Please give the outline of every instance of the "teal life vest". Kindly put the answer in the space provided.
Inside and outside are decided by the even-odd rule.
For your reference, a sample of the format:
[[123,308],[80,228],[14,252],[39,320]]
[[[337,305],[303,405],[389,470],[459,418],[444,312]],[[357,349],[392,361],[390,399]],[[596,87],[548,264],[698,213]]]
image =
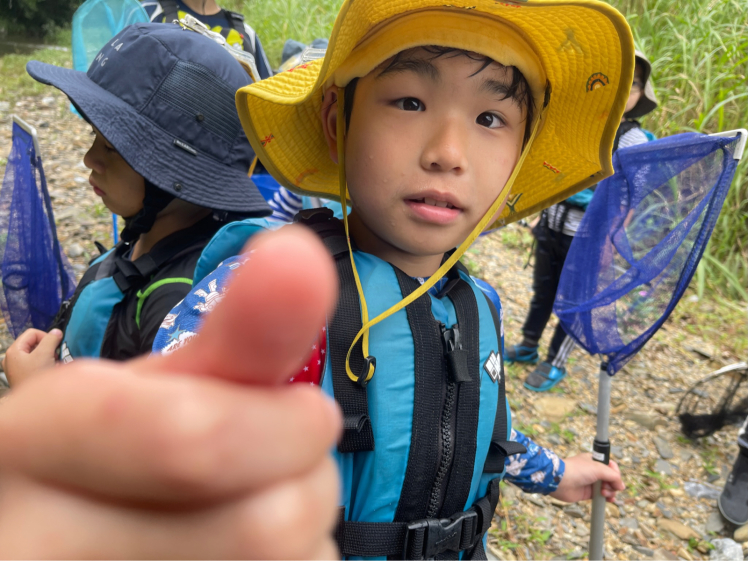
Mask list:
[[[426,294],[371,329],[369,343],[370,357],[363,357],[360,343],[351,355],[353,372],[368,372],[368,364],[375,364],[375,374],[368,384],[353,382],[345,373],[345,356],[361,325],[360,308],[344,228],[329,209],[319,208],[300,212],[296,220],[316,231],[335,259],[340,283],[338,305],[327,326],[327,350],[321,388],[342,406],[344,433],[334,454],[341,477],[341,503],[336,539],[344,558],[485,558],[483,538],[491,523],[499,497],[499,486],[507,456],[526,451],[522,445],[510,441],[511,419],[505,394],[499,313],[461,265],[452,269],[439,295]],[[392,306],[417,289],[420,283],[384,260],[354,249],[354,258],[372,318]],[[195,284],[262,228],[264,221],[250,220],[226,226],[207,246],[196,269]]]
[[[60,349],[60,360],[65,363],[80,357],[97,357],[121,360],[149,351],[153,340],[137,342],[141,335],[141,317],[145,304],[153,297],[162,298],[165,290],[171,290],[173,297],[164,314],[189,292],[197,258],[220,225],[211,218],[164,238],[148,253],[133,261],[127,258],[131,246],[123,242],[94,260],[82,278],[70,300],[64,302],[52,326],[64,331]],[[160,323],[162,318],[148,318]]]

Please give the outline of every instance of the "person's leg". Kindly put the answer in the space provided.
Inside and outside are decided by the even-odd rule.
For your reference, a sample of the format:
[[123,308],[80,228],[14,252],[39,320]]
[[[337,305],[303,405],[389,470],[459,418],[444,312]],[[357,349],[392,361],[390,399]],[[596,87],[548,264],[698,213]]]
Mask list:
[[738,456],[728,477],[718,501],[720,511],[727,520],[738,525],[748,524],[748,417],[738,433]]
[[505,346],[504,355],[504,361],[508,363],[518,362],[533,363],[538,362],[538,344],[543,332],[552,312],[553,300],[555,293],[555,287],[552,291],[548,289],[548,283],[553,283],[553,250],[549,243],[552,232],[541,222],[534,231],[536,239],[533,274],[533,295],[527,317],[522,329],[523,339],[519,344]]
[[[548,352],[547,359],[536,368],[527,378],[525,382],[525,387],[534,391],[547,391],[556,385],[566,376],[565,363],[574,345],[573,340],[567,336],[560,323],[555,329]],[[552,309],[553,304],[563,268],[573,237],[562,233],[553,232],[553,237],[551,246],[552,254],[550,276],[547,290],[553,289],[551,293],[553,297],[550,307]]]

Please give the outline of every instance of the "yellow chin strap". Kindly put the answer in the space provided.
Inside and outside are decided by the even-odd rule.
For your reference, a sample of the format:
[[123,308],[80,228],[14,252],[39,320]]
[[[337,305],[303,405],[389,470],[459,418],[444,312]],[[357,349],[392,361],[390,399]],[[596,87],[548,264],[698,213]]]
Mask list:
[[340,88],[338,93],[337,120],[336,124],[340,195],[344,226],[349,250],[349,256],[361,306],[362,327],[354,339],[348,351],[345,362],[346,374],[352,381],[366,385],[374,375],[375,364],[367,360],[368,371],[364,380],[360,383],[360,376],[353,373],[350,368],[350,356],[358,340],[362,338],[362,348],[364,359],[369,358],[369,332],[371,327],[404,308],[424,294],[438,282],[454,265],[488,225],[491,219],[506,199],[537,134],[547,104],[548,94],[534,125],[531,134],[511,175],[495,200],[467,238],[427,281],[423,283],[420,287],[398,303],[369,321],[367,305],[355,262],[351,245],[349,230],[347,210],[348,193],[345,166],[345,109],[344,105],[345,88]]

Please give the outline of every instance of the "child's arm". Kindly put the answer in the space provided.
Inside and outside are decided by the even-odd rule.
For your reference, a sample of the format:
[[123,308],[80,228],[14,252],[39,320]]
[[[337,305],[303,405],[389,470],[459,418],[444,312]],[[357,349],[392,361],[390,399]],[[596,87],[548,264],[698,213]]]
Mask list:
[[3,368],[11,387],[15,387],[42,370],[54,366],[56,350],[62,338],[62,332],[58,329],[53,329],[48,333],[35,329],[28,329],[20,335],[8,349],[2,363]]
[[617,492],[625,489],[618,466],[612,459],[609,466],[594,461],[590,454],[582,454],[562,460],[552,451],[538,445],[522,433],[512,430],[511,438],[527,447],[527,453],[508,457],[506,464],[507,468],[505,479],[526,492],[545,494],[566,502],[575,502],[592,498],[593,484],[598,480],[603,481],[602,493],[609,502],[613,501]]

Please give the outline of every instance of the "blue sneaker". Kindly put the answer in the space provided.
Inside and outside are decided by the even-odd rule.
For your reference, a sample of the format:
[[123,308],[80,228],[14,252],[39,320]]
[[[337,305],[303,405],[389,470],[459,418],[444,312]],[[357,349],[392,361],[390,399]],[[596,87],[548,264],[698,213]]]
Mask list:
[[530,390],[538,392],[544,392],[549,390],[555,386],[566,377],[567,373],[565,368],[558,368],[546,362],[542,362],[536,369],[531,372],[524,383],[524,387]]
[[511,364],[516,362],[534,364],[539,361],[538,347],[528,347],[520,345],[512,345],[514,346],[504,348],[503,359],[505,363]]

